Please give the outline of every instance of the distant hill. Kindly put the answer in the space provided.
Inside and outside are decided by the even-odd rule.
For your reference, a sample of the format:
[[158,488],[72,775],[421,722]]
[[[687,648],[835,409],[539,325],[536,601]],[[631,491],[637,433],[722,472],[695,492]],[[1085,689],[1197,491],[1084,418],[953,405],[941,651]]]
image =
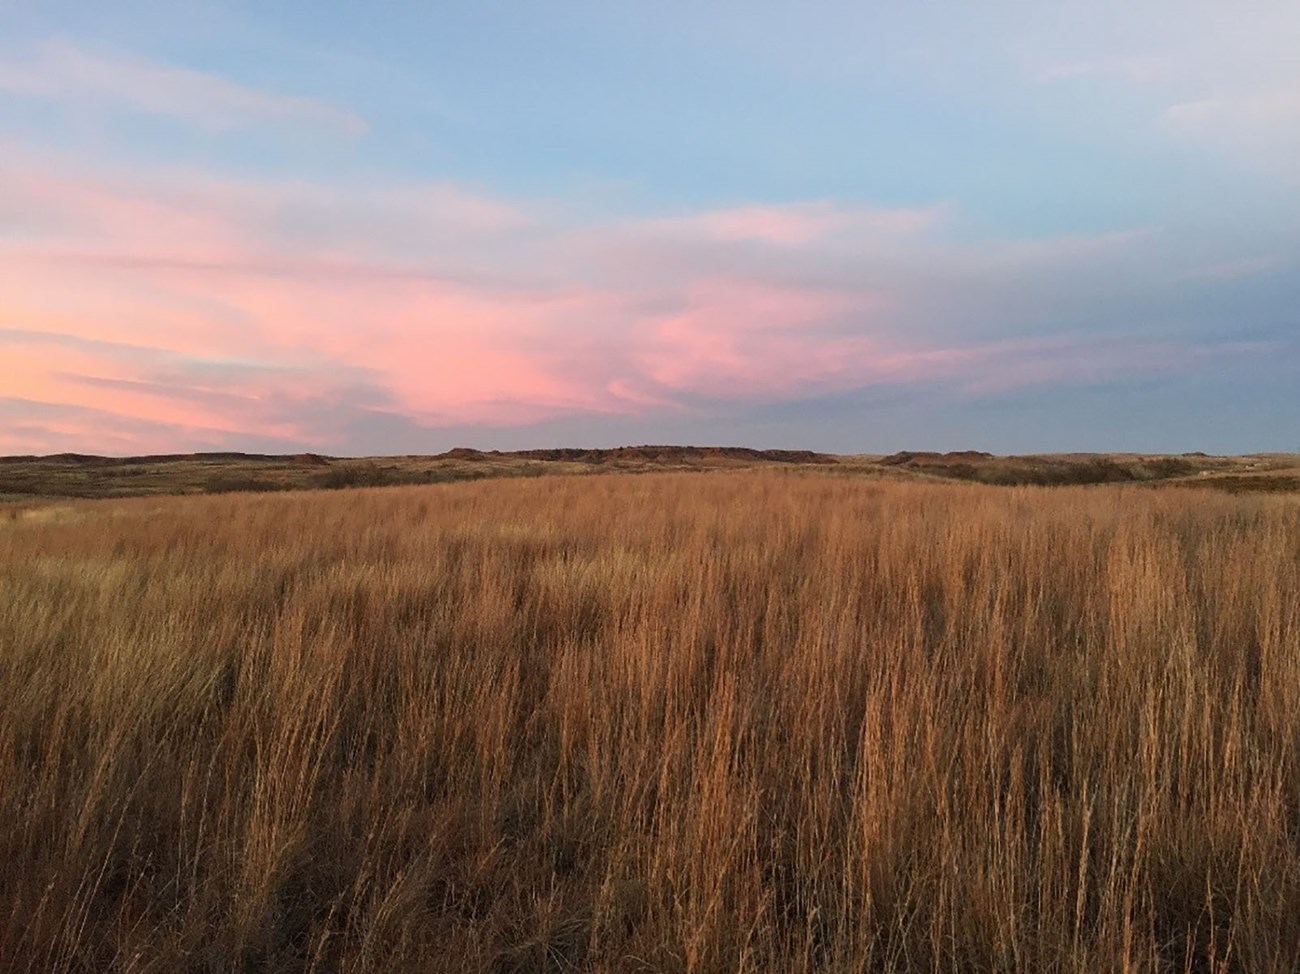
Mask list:
[[500,477],[594,474],[608,472],[637,473],[672,470],[708,471],[771,468],[858,477],[925,482],[960,481],[1003,486],[1051,486],[1125,483],[1211,488],[1235,492],[1300,492],[1300,457],[1288,453],[1222,458],[1199,453],[1172,455],[1100,454],[1055,454],[1001,457],[982,451],[904,451],[885,456],[842,456],[803,450],[766,450],[743,447],[660,445],[637,445],[605,449],[558,448],[500,452],[458,447],[437,455],[342,458],[309,453],[286,455],[228,452],[115,457],[70,453],[41,456],[0,457],[0,501],[29,501],[44,498],[92,498],[139,495],[347,488],[421,484]]
[[679,463],[701,461],[730,460],[764,463],[833,464],[838,461],[835,456],[804,450],[763,450],[741,447],[713,447],[654,445],[620,447],[607,449],[559,448],[503,452],[456,448],[437,456],[446,459],[478,460],[505,457],[525,459],[603,464],[615,461],[639,461],[651,463]]

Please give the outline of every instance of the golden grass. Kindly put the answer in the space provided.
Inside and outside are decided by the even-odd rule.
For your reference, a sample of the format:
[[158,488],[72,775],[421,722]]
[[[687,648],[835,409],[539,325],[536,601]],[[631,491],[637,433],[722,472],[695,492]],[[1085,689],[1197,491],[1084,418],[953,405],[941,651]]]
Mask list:
[[1006,489],[873,483],[787,472],[533,479],[347,492],[163,498],[65,505],[60,516],[12,517],[0,533],[0,964],[6,971],[853,972],[863,971],[1292,972],[1300,969],[1300,507],[1293,499],[1119,488]]

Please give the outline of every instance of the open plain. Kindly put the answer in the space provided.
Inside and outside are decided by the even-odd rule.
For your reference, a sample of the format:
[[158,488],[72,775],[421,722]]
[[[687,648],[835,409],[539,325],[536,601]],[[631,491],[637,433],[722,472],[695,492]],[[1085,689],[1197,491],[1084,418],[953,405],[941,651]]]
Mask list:
[[[1300,954],[1300,503],[1286,490],[1153,489],[1140,483],[1047,487],[957,483],[920,471],[913,456],[859,476],[818,464],[517,479],[353,489],[21,502],[0,514],[0,957],[6,970],[39,972],[374,971],[446,972],[1297,971]],[[1237,466],[1182,480],[1259,476]]]

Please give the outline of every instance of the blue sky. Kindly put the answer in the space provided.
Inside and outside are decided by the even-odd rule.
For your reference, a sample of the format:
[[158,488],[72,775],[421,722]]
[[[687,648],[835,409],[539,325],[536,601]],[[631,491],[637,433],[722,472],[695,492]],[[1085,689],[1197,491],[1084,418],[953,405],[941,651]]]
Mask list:
[[0,453],[306,449],[353,454],[663,441],[870,451],[916,448],[1244,452],[1300,446],[1300,9],[1285,3],[895,4],[403,4],[22,4],[0,1]]

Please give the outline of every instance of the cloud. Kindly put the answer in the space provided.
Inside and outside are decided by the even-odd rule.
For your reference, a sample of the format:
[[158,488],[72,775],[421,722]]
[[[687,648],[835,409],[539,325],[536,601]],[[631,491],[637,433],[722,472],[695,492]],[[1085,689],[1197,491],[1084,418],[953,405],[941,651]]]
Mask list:
[[1177,280],[1205,282],[1233,281],[1264,274],[1284,268],[1287,263],[1284,255],[1275,253],[1266,255],[1242,257],[1202,264],[1185,269],[1178,275]]
[[[1019,59],[1032,79],[1056,88],[1072,112],[1079,109],[1078,90],[1090,85],[1112,105],[1106,116],[1121,116],[1132,111],[1156,133],[1210,151],[1245,168],[1293,182],[1300,178],[1300,66],[1295,54],[1295,39],[1300,28],[1300,5],[1259,0],[1235,4],[1183,0],[1179,3],[1115,4],[1088,11],[1085,18],[1069,7],[1042,6],[1013,37]],[[1127,85],[1127,99],[1115,102],[1115,92],[1103,89],[1116,83]]]
[[216,131],[251,125],[295,125],[349,137],[364,134],[368,126],[360,116],[313,98],[273,93],[242,85],[220,75],[181,66],[121,55],[93,52],[66,40],[42,43],[24,57],[12,57],[0,63],[0,90],[17,96],[70,104],[85,104],[108,107],[115,110],[174,118]]
[[46,454],[64,452],[95,452],[112,455],[155,454],[200,450],[246,450],[254,452],[293,452],[301,447],[299,441],[278,439],[247,430],[231,431],[184,425],[172,420],[153,420],[105,409],[0,396],[0,455]]
[[1177,62],[1168,56],[1152,55],[1134,55],[1136,56],[1052,62],[1037,69],[1037,79],[1042,82],[1051,83],[1087,78],[1117,78],[1141,85],[1148,85],[1175,77],[1178,72]]
[[367,188],[269,181],[227,181],[181,172],[91,172],[15,159],[0,175],[0,213],[17,214],[20,230],[0,243],[0,395],[40,406],[0,413],[0,447],[134,451],[262,443],[354,451],[369,431],[415,443],[422,431],[517,427],[595,417],[641,424],[653,416],[698,416],[877,389],[940,385],[961,396],[985,396],[1046,382],[1095,382],[1157,368],[1192,371],[1206,364],[1185,342],[1102,317],[1129,314],[1156,258],[1175,269],[1233,255],[1177,255],[1177,241],[1150,229],[1035,239],[980,240],[960,231],[951,206],[889,209],[827,199],[734,206],[664,217],[585,219],[559,204],[529,205],[445,183]]
[[1253,168],[1264,168],[1280,174],[1293,181],[1300,181],[1300,81],[1292,85],[1191,99],[1171,105],[1164,113],[1163,120],[1168,129],[1179,136],[1241,159]]
[[830,199],[779,204],[757,205],[723,208],[677,217],[643,221],[638,229],[645,233],[681,238],[694,238],[722,242],[753,242],[784,247],[800,247],[832,236],[847,234],[865,235],[912,236],[933,228],[944,216],[945,208],[940,206],[890,209],[848,205]]

